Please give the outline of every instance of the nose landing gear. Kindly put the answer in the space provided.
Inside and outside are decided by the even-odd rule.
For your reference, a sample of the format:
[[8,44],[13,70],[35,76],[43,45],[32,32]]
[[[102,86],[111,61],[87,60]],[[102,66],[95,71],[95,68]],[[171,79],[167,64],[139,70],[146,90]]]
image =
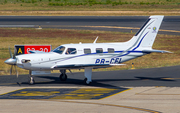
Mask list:
[[31,75],[29,83],[31,85],[35,84],[35,81],[33,77]]
[[35,84],[35,81],[32,75],[31,71],[29,71],[29,80],[30,78],[29,83],[31,85]]

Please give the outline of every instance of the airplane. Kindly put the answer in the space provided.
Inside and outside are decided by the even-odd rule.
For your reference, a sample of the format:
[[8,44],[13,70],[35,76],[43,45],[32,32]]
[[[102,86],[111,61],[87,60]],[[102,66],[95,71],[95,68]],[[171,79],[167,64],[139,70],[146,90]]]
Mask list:
[[[133,37],[129,41],[125,42],[100,43],[96,43],[98,36],[93,43],[89,43],[69,44],[65,44],[61,45],[50,52],[47,53],[35,51],[30,51],[33,53],[31,54],[26,54],[15,56],[10,52],[11,58],[5,61],[5,63],[13,66],[14,65],[24,69],[29,70],[30,74],[30,79],[29,84],[35,84],[34,80],[33,76],[32,76],[35,71],[39,71],[43,72],[55,70],[60,70],[61,73],[59,77],[61,81],[66,81],[67,77],[66,70],[77,69],[85,69],[84,74],[85,78],[84,80],[86,84],[90,84],[92,81],[92,69],[101,68],[105,68],[113,66],[121,65],[125,65],[121,63],[155,52],[156,53],[170,53],[172,52],[162,50],[158,50],[152,49],[152,47],[159,29],[161,24],[164,17],[163,15],[153,15],[155,16],[150,16],[144,24]],[[18,77],[18,72],[17,75]]]

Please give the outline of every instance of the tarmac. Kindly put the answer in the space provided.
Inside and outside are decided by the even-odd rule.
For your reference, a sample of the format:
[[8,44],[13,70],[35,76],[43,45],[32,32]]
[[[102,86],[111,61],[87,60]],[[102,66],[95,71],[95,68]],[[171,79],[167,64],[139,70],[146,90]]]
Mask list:
[[[14,113],[22,113],[27,112],[25,113],[37,112],[42,113],[40,112],[47,113],[51,112],[56,113],[56,112],[69,113],[122,113],[175,113],[180,113],[180,87],[124,87],[126,90],[110,95],[104,98],[98,99],[86,99],[88,98],[80,99],[74,98],[68,99],[64,98],[44,99],[35,98],[37,99],[0,99],[0,112],[5,113],[13,112]],[[63,88],[70,89],[76,88],[81,89],[85,88],[88,89],[98,88],[99,87],[61,87],[20,87],[4,86],[0,86],[0,96],[5,95],[9,93],[23,89],[30,88],[34,89],[35,88],[41,88],[39,89],[45,88],[52,89],[56,88],[63,89]],[[31,97],[32,97],[32,93],[31,95],[25,95]]]
[[9,112],[18,113],[30,113],[34,112],[47,113],[51,112],[56,113],[56,112],[69,113],[135,113],[180,113],[180,76],[179,78],[180,69],[179,71],[180,66],[173,66],[171,67],[167,67],[146,69],[126,70],[113,71],[99,72],[93,72],[93,82],[88,86],[83,84],[83,79],[84,77],[82,72],[72,74],[74,75],[68,74],[68,79],[65,83],[59,80],[59,74],[51,74],[51,76],[35,76],[36,84],[34,85],[29,85],[27,81],[28,76],[24,75],[20,75],[18,81],[18,85],[16,76],[10,75],[0,76],[0,113],[11,113]]
[[[0,27],[6,27],[15,28],[19,27],[24,28],[49,28],[66,29],[70,29],[89,30],[93,30],[108,31],[127,32],[137,32],[138,30],[149,17],[150,16],[0,16]],[[159,31],[158,34],[178,35],[180,35],[180,26],[179,28],[180,20],[180,16],[165,16]]]

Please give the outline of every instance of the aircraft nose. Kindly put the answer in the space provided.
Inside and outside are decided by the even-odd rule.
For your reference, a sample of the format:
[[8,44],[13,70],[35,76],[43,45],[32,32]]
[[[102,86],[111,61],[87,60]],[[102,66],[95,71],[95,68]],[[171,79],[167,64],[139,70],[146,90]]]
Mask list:
[[11,65],[15,65],[17,60],[12,58],[8,59],[3,63],[5,63]]

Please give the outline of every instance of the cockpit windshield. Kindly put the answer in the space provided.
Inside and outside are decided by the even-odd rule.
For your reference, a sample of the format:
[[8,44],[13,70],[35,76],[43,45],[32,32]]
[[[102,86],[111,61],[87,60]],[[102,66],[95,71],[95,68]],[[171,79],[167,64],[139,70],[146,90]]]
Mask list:
[[64,46],[60,46],[58,47],[51,52],[55,52],[61,54],[62,54],[65,49],[65,47]]

